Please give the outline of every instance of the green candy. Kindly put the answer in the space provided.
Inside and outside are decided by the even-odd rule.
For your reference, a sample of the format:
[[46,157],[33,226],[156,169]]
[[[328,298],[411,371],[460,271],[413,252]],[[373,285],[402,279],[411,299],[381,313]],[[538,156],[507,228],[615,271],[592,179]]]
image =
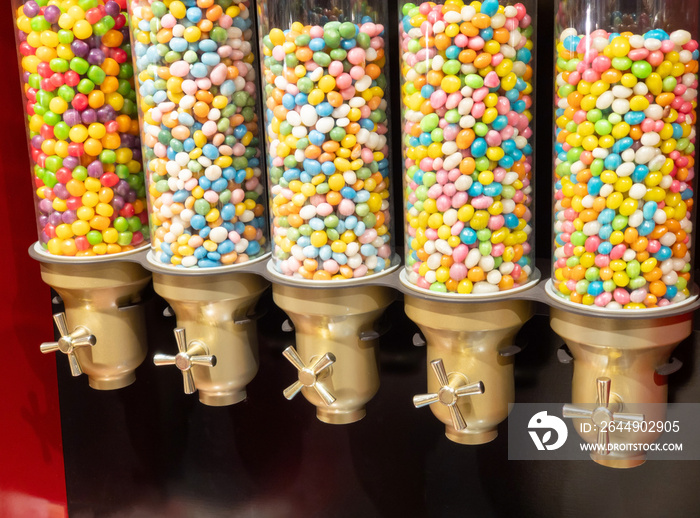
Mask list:
[[340,26],[339,31],[340,37],[347,39],[351,39],[355,37],[358,31],[357,26],[351,22],[344,22]]
[[205,216],[211,209],[210,203],[203,199],[200,198],[195,201],[194,206],[195,213]]
[[106,77],[106,73],[99,67],[95,65],[89,67],[87,74],[87,76],[91,81],[97,85],[101,85],[104,81]]
[[421,121],[420,126],[422,131],[427,133],[433,130],[438,127],[439,123],[439,117],[436,113],[432,113],[425,116]]
[[84,59],[79,57],[73,57],[70,62],[70,69],[79,74],[84,75],[88,70],[90,66],[88,62]]
[[631,68],[631,72],[638,78],[642,79],[646,79],[652,72],[652,67],[650,63],[646,61],[640,60],[641,61],[636,61],[632,64]]

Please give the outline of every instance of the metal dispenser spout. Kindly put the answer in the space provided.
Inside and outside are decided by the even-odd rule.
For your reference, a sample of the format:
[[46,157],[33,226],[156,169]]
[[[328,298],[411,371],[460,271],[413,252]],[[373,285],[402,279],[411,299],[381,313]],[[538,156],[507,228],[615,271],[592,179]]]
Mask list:
[[[579,314],[556,307],[551,307],[550,323],[553,330],[564,339],[573,357],[572,405],[564,405],[564,417],[590,421],[594,426],[584,432],[582,426],[577,426],[577,432],[586,442],[597,443],[601,450],[591,453],[591,459],[602,465],[617,468],[630,468],[644,464],[647,455],[608,446],[625,443],[654,443],[661,434],[633,429],[611,433],[603,433],[607,421],[664,421],[668,392],[667,376],[660,374],[660,368],[667,365],[673,349],[692,332],[692,313],[670,316],[655,316],[644,318],[609,318]],[[643,414],[631,412],[630,408],[644,410]],[[581,405],[594,405],[590,409]]]
[[154,272],[154,290],[166,300],[174,312],[177,319],[176,337],[178,345],[178,354],[174,356],[159,354],[154,357],[155,365],[174,365],[182,371],[185,392],[190,394],[198,390],[201,403],[212,406],[223,406],[235,404],[246,398],[246,386],[256,375],[259,363],[258,358],[256,321],[251,315],[260,296],[269,285],[262,277],[248,272],[209,273],[197,275],[182,275]]
[[392,289],[369,285],[333,288],[302,287],[273,283],[273,300],[290,318],[296,333],[296,347],[285,349],[285,356],[297,369],[298,379],[283,393],[289,400],[301,392],[307,400],[316,406],[318,419],[329,424],[348,424],[362,419],[366,415],[365,405],[379,389],[379,375],[376,349],[378,334],[374,330],[375,323],[396,296]]
[[452,441],[463,444],[483,444],[497,438],[497,425],[508,417],[510,403],[514,403],[513,340],[519,329],[532,315],[531,303],[525,300],[510,300],[489,302],[459,303],[405,295],[405,309],[407,316],[418,325],[427,341],[427,360],[435,375],[428,374],[428,394],[414,397],[414,406],[419,407],[429,405],[435,416],[445,424],[447,437]]
[[135,381],[135,370],[145,358],[147,349],[144,309],[140,304],[142,293],[150,279],[150,273],[133,261],[97,262],[74,263],[40,262],[42,279],[56,291],[64,302],[65,312],[54,315],[60,335],[59,341],[42,343],[41,351],[47,353],[55,351],[65,353],[68,357],[73,377],[85,373],[92,388],[100,390],[110,390],[126,387]]

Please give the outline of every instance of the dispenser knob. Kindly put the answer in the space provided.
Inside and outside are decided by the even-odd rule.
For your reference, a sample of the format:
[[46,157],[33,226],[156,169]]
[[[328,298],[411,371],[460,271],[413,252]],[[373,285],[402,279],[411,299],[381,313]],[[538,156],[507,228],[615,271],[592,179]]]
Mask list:
[[599,405],[595,409],[591,410],[571,404],[565,404],[563,408],[563,417],[574,419],[591,419],[598,429],[597,442],[599,454],[608,455],[609,435],[608,427],[603,426],[610,421],[627,422],[640,422],[645,420],[644,414],[632,414],[610,411],[610,402],[611,380],[607,377],[600,377],[596,379],[597,400],[596,404]]
[[313,388],[318,394],[328,407],[337,400],[320,381],[318,377],[336,361],[335,356],[331,353],[326,353],[312,365],[308,366],[304,363],[294,347],[290,346],[283,351],[283,354],[298,371],[298,380],[283,391],[284,396],[289,400],[293,398],[305,387]]
[[205,344],[203,342],[194,340],[188,344],[186,338],[186,333],[184,328],[176,328],[174,332],[179,352],[176,356],[161,354],[156,354],[153,359],[155,366],[174,365],[182,371],[184,387],[184,393],[189,394],[194,393],[196,389],[191,369],[193,365],[212,367],[216,366],[216,357],[208,354]]
[[442,359],[432,360],[430,364],[441,386],[437,393],[418,395],[414,396],[413,401],[415,407],[420,408],[438,402],[448,407],[452,420],[454,428],[459,431],[463,431],[467,428],[467,424],[462,414],[457,405],[459,398],[467,396],[484,394],[484,386],[481,381],[466,385],[461,381],[460,377],[455,377],[452,383],[450,382],[443,363]]
[[78,376],[82,374],[82,370],[78,359],[75,353],[75,349],[79,347],[92,346],[96,345],[96,338],[85,326],[77,326],[71,334],[68,329],[65,312],[61,312],[53,315],[54,320],[59,331],[60,337],[58,341],[54,342],[46,342],[40,345],[41,352],[45,354],[51,352],[60,351],[68,356],[72,376]]

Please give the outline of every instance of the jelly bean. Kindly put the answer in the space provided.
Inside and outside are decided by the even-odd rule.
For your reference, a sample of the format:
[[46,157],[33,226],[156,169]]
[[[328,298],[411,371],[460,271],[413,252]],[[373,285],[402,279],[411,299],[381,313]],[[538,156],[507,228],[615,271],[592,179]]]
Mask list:
[[267,252],[265,204],[255,86],[256,64],[253,46],[253,23],[249,1],[211,0],[161,2],[157,0],[131,0],[134,61],[137,70],[139,107],[143,117],[142,136],[150,202],[154,253],[157,261],[167,265],[190,268],[225,266],[244,263]]
[[408,280],[415,285],[438,292],[485,293],[512,289],[527,283],[532,272],[531,222],[532,135],[530,107],[532,103],[532,19],[521,4],[505,6],[494,0],[466,4],[457,0],[450,0],[441,5],[430,2],[404,5],[399,26],[401,46],[404,160],[404,181],[406,196],[406,264]]
[[[668,34],[660,30],[651,30],[644,34],[596,32],[596,35],[578,35],[574,28],[562,31],[558,42],[556,116],[553,282],[558,294],[572,302],[612,309],[634,309],[667,305],[685,300],[689,296],[691,224],[696,133],[695,129],[698,79],[697,54],[685,53],[681,59],[682,45],[691,44],[691,33],[681,30]],[[592,38],[596,56],[588,60],[583,40]],[[594,73],[603,80],[586,81]],[[584,277],[589,284],[581,290]],[[681,82],[686,88],[675,90]]]
[[[133,83],[133,67],[128,61],[129,38],[124,23],[126,12],[124,5],[114,0],[81,2],[71,0],[41,1],[27,0],[15,13],[23,76],[31,155],[38,206],[37,212],[41,246],[51,254],[82,257],[125,252],[147,243],[148,237],[144,179]],[[125,217],[134,219],[123,228]]]
[[273,266],[279,273],[301,279],[324,280],[342,280],[375,274],[389,267],[392,253],[390,229],[391,221],[387,124],[385,28],[367,15],[358,24],[348,20],[341,22],[336,11],[324,11],[324,25],[305,25],[296,20],[286,29],[262,27],[263,70],[268,161],[272,217]]

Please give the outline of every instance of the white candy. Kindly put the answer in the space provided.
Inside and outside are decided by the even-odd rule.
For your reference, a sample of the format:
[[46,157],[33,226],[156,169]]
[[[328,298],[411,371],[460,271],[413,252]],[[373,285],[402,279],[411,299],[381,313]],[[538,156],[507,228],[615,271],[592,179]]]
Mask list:
[[465,264],[467,268],[471,268],[477,265],[481,259],[481,255],[478,248],[472,248],[469,252],[465,260]]
[[228,231],[223,227],[219,226],[212,229],[209,234],[208,238],[216,243],[220,243],[226,240],[228,236]]
[[[311,105],[307,104],[301,107],[300,114],[300,121],[307,127],[311,127],[317,123],[318,117],[315,107]],[[289,116],[287,120],[289,121]]]

